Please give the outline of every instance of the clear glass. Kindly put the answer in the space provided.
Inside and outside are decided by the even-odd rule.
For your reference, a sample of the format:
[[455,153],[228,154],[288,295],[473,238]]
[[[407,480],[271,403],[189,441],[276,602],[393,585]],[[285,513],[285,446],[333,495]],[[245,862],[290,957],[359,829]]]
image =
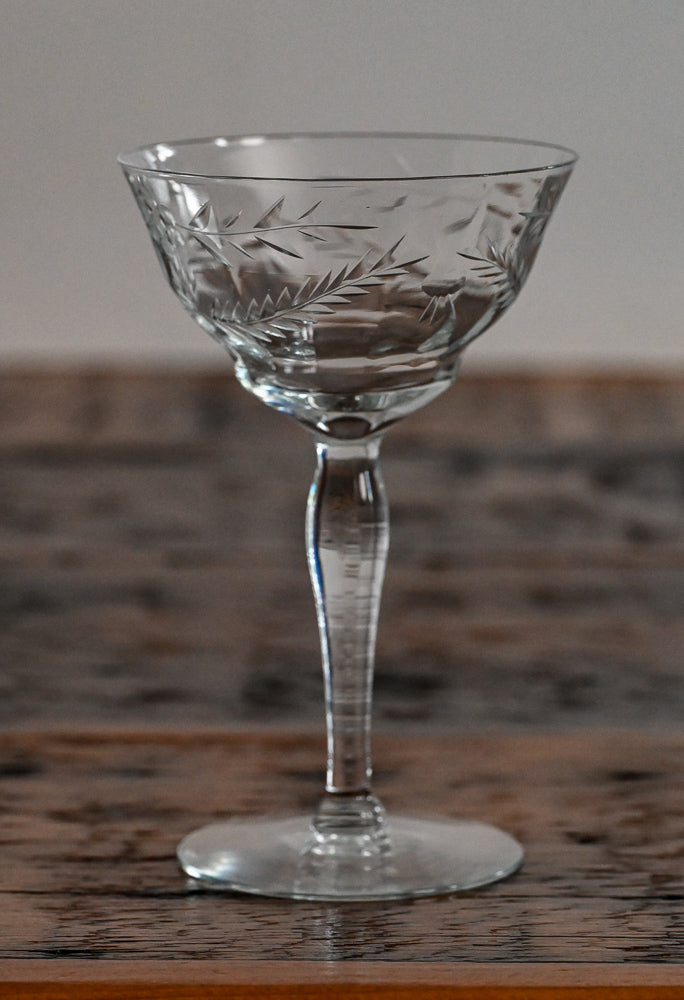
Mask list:
[[328,757],[326,787],[314,816],[228,820],[192,833],[178,847],[179,862],[189,875],[233,890],[302,899],[379,899],[430,895],[481,886],[510,874],[522,863],[522,848],[512,837],[482,822],[388,815],[371,789],[370,734],[374,649],[389,537],[388,507],[377,458],[384,433],[396,421],[435,398],[455,380],[462,351],[511,305],[529,274],[547,224],[577,158],[570,150],[539,143],[467,136],[323,134],[313,135],[220,137],[153,144],[119,157],[166,277],[185,309],[231,354],[239,382],[268,405],[290,415],[310,431],[316,446],[317,467],[307,506],[306,542],[320,635],[325,683]]

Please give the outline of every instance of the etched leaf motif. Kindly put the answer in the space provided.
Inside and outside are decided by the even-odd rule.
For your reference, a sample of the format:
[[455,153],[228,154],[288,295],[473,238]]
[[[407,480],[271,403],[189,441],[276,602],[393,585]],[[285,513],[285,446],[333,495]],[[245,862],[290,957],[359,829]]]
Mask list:
[[245,226],[241,225],[242,213],[238,212],[224,220],[219,228],[210,228],[210,205],[207,201],[197,210],[187,224],[182,226],[208,252],[227,267],[233,267],[229,247],[252,260],[260,247],[279,254],[297,259],[303,259],[303,255],[288,237],[300,238],[305,241],[316,240],[326,242],[330,232],[335,233],[343,231],[369,231],[378,227],[371,225],[321,221],[314,219],[314,214],[321,204],[320,199],[290,221],[284,214],[285,195],[281,196],[252,223]]
[[190,228],[194,227],[199,228],[207,224],[210,218],[210,204],[207,200],[199,208],[192,217],[189,223]]
[[427,279],[421,286],[430,299],[419,320],[431,324],[440,321],[453,314],[458,293],[471,281],[475,281],[478,285],[482,282],[491,287],[494,293],[494,302],[498,309],[506,308],[516,297],[521,287],[524,276],[514,243],[509,243],[503,250],[489,239],[487,254],[483,254],[476,248],[457,252],[459,256],[469,262],[469,278],[461,277],[436,281]]
[[285,286],[274,302],[270,294],[266,295],[260,304],[252,300],[246,308],[240,301],[235,302],[229,314],[222,315],[223,322],[247,325],[266,322],[275,330],[293,330],[292,320],[297,317],[301,319],[312,318],[318,315],[329,315],[335,312],[334,306],[351,304],[355,297],[367,294],[368,290],[381,284],[389,278],[401,276],[427,258],[423,257],[398,261],[395,257],[396,252],[404,237],[373,261],[370,250],[357,261],[344,265],[335,275],[331,270],[317,280],[309,276],[293,291]]
[[[249,335],[258,339],[279,338],[294,333],[299,333],[319,316],[331,315],[341,306],[347,306],[384,282],[405,274],[425,260],[426,256],[399,258],[398,251],[405,237],[398,239],[387,249],[373,248],[337,269],[316,276],[299,273],[287,267],[285,260],[303,261],[311,241],[328,242],[339,250],[340,233],[376,230],[376,225],[319,219],[322,203],[319,199],[300,211],[287,213],[286,197],[280,196],[252,222],[246,222],[243,212],[230,213],[218,227],[207,203],[201,204],[188,223],[180,227],[188,237],[226,270],[224,278],[230,291],[221,304],[214,302],[211,319],[220,326],[249,329]],[[237,266],[245,257],[255,263],[246,271]]]
[[280,213],[285,200],[285,196],[281,196],[254,224],[254,229],[267,229],[271,228],[271,224],[276,221],[280,220]]
[[482,255],[477,249],[459,252],[459,256],[471,262],[470,271],[476,278],[483,279],[491,284],[495,291],[496,303],[501,308],[508,306],[516,297],[522,284],[524,276],[519,265],[515,244],[510,242],[503,249],[488,239],[488,256]]
[[272,240],[268,240],[261,236],[257,236],[256,240],[259,245],[267,247],[275,251],[297,259],[303,259],[303,255],[299,253],[285,241],[280,241],[277,243]]
[[431,297],[419,319],[420,323],[434,324],[438,319],[443,320],[445,316],[453,312],[456,294],[463,288],[466,282],[466,278],[460,277],[455,279],[433,280],[428,279],[422,283],[421,288],[424,293]]

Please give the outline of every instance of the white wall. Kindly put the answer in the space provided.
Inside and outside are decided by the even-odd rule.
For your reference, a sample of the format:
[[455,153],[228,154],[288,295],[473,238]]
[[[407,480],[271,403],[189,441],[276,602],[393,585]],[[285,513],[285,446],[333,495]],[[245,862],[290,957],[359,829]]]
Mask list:
[[0,96],[3,151],[0,192],[1,290],[0,362],[158,358],[166,363],[224,364],[223,354],[185,314],[163,282],[146,235],[114,158],[118,151],[149,140],[219,133],[307,130],[385,129],[495,133],[554,141],[577,148],[582,158],[552,223],[532,277],[512,311],[470,350],[469,365],[683,365],[684,210],[682,206],[684,0],[327,0],[0,0]]

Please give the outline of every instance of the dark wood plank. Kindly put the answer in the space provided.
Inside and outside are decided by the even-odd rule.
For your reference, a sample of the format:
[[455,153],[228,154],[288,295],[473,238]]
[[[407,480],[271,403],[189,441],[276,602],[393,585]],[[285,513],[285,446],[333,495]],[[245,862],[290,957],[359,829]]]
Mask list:
[[[517,834],[527,847],[526,866],[515,878],[477,893],[404,904],[297,905],[207,892],[185,883],[173,859],[175,843],[187,831],[219,814],[312,807],[323,779],[322,691],[316,633],[302,540],[303,511],[313,460],[307,435],[239,390],[228,375],[9,371],[0,374],[0,884],[0,996],[117,996],[122,983],[136,997],[255,996],[447,996],[486,999],[684,996],[682,762],[684,539],[684,378],[655,376],[466,376],[450,393],[391,432],[383,449],[392,516],[392,548],[381,622],[376,683],[376,764],[379,789],[390,807],[406,807],[416,795],[423,810],[488,819]],[[260,986],[244,970],[261,969]]]
[[[0,374],[0,725],[11,728],[53,725],[320,725],[321,716],[319,651],[302,538],[304,505],[313,463],[311,444],[299,427],[250,398],[228,376],[67,372]],[[680,725],[683,693],[684,510],[683,504],[684,380],[660,378],[470,378],[393,430],[385,441],[384,464],[392,514],[392,542],[378,648],[376,726],[389,730],[551,728]]]
[[329,904],[263,900],[203,890],[181,877],[174,858],[175,843],[188,831],[221,815],[311,810],[321,789],[321,735],[206,734],[5,735],[0,742],[3,784],[1,956],[7,959],[151,959],[329,961],[683,963],[684,740],[674,735],[597,734],[408,738],[384,736],[377,739],[377,787],[389,808],[485,819],[513,832],[527,847],[523,872],[486,890],[406,903]]

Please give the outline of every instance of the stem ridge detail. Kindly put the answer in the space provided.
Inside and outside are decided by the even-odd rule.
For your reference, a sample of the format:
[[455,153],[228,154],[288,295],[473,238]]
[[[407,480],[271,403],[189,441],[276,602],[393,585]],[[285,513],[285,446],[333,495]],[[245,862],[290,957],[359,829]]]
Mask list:
[[379,437],[359,441],[339,442],[322,441],[317,444],[317,469],[308,499],[306,529],[308,562],[315,596],[325,682],[328,757],[326,795],[362,796],[369,793],[372,773],[370,743],[372,688],[377,623],[389,541],[389,516],[384,486],[378,465]]

